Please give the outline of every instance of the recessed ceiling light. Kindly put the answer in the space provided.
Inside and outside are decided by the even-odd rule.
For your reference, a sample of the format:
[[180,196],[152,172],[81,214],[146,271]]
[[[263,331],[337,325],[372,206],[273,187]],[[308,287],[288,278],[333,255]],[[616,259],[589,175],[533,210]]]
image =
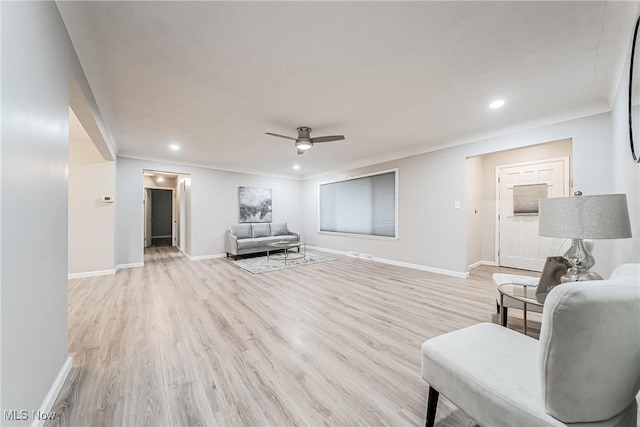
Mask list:
[[503,107],[505,103],[505,101],[501,99],[497,100],[496,100],[490,103],[489,106],[492,109],[497,109]]
[[159,182],[163,182],[164,180],[164,178],[160,176],[156,178],[156,181]]
[[180,146],[177,144],[173,144],[169,145],[169,148],[174,151],[176,151],[180,150]]
[[295,165],[294,164],[293,169],[298,170],[300,169],[300,166],[299,165]]

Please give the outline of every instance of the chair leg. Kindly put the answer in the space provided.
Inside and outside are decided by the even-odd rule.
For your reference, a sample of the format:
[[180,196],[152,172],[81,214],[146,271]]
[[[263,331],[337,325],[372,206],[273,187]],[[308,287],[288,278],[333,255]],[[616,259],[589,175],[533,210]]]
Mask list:
[[426,427],[433,427],[435,422],[435,418],[438,400],[439,396],[439,392],[434,388],[430,386],[429,388],[428,397],[427,409],[426,418]]

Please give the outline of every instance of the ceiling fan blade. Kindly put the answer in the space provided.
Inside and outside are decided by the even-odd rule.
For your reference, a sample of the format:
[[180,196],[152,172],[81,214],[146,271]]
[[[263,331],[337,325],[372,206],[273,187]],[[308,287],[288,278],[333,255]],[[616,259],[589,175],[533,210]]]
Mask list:
[[292,140],[296,141],[298,139],[291,137],[277,134],[273,133],[267,132],[264,134],[268,135],[283,138]]
[[311,139],[312,143],[327,142],[343,140],[345,139],[344,135],[334,135],[332,136],[325,136],[313,138]]
[[304,154],[306,150],[297,149],[297,154],[300,155]]

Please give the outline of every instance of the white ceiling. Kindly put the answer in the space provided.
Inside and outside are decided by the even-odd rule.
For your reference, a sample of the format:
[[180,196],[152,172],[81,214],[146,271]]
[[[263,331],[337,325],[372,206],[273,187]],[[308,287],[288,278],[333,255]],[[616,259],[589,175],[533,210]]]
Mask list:
[[[164,2],[61,2],[58,6],[119,155],[274,175],[305,177],[428,151],[524,128],[609,111],[620,79],[638,7],[638,2]],[[266,131],[294,136],[297,126],[311,126],[313,136],[344,134],[346,141],[319,144],[300,157],[291,141],[263,135]],[[489,110],[488,102],[503,97],[507,103],[501,110]],[[178,153],[167,149],[175,141],[183,147]]]

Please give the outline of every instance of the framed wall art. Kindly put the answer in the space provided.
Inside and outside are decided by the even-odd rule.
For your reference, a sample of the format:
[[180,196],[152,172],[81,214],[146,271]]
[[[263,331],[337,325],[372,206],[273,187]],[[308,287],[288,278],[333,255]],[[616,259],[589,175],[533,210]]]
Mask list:
[[253,222],[268,223],[272,222],[272,190],[268,189],[248,187],[239,187],[239,223],[249,223]]

